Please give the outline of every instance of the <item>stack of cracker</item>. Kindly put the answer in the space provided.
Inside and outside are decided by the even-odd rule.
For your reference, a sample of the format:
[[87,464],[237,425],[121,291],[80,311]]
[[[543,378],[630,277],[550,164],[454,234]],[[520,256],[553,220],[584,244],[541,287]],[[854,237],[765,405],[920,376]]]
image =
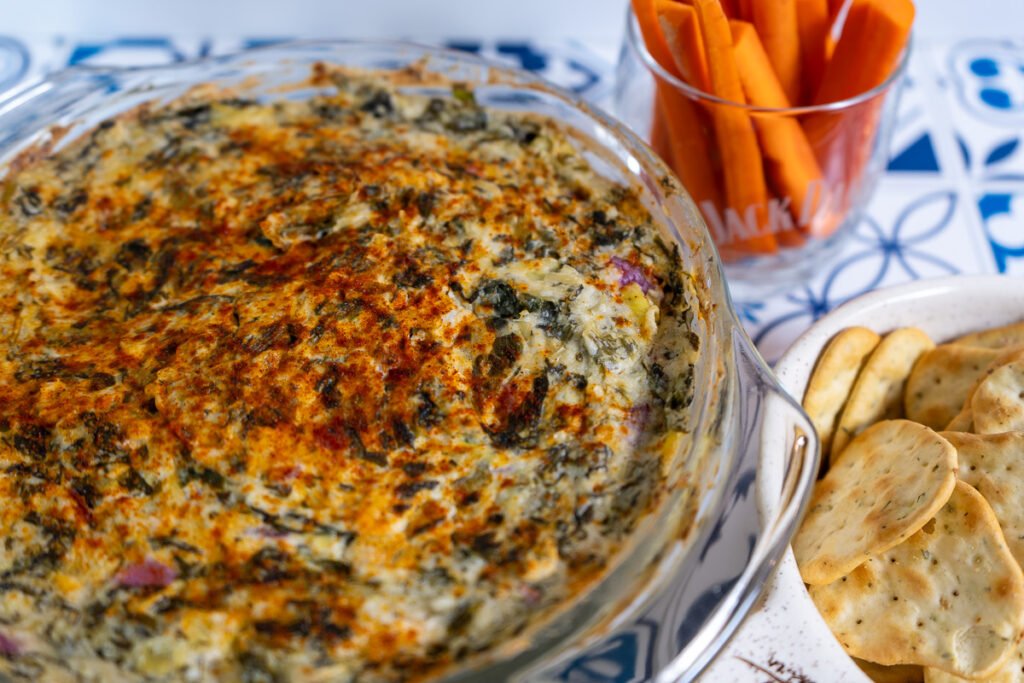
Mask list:
[[938,346],[917,328],[900,328],[883,337],[863,327],[848,328],[834,337],[819,358],[803,402],[820,435],[825,466],[802,527],[793,539],[793,549],[808,591],[841,645],[875,681],[947,683],[972,680],[1024,683],[1024,572],[1020,569],[1024,559],[1024,322],[977,332]]

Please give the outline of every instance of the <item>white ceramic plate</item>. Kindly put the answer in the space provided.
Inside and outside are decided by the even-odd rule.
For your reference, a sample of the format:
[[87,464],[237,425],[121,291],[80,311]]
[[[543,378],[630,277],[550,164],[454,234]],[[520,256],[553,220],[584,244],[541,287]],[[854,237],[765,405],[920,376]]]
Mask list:
[[[899,327],[913,326],[921,328],[938,343],[975,330],[1024,320],[1024,280],[1003,276],[958,276],[927,280],[875,291],[846,303],[819,320],[794,343],[774,368],[784,388],[793,396],[802,397],[816,361],[827,342],[843,328],[859,325],[884,333]],[[791,552],[787,552],[763,597],[734,638],[701,680],[749,682],[800,680],[809,683],[871,683],[842,650],[811,601],[800,578]],[[777,462],[779,469],[784,465],[781,457]]]

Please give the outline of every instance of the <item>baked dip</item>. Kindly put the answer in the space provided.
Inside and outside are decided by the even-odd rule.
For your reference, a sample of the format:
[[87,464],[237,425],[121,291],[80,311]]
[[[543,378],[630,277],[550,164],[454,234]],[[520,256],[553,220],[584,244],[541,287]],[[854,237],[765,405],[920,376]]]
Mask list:
[[145,106],[104,122],[58,151],[35,148],[8,165],[0,196],[0,681],[405,681],[428,677],[523,631],[600,580],[637,524],[665,492],[670,461],[689,425],[698,337],[693,331],[693,284],[634,190],[610,182],[591,167],[583,146],[553,120],[480,107],[471,90],[457,85],[436,97],[399,88],[384,77],[319,67],[312,81],[329,94],[261,103],[203,90],[168,105]]

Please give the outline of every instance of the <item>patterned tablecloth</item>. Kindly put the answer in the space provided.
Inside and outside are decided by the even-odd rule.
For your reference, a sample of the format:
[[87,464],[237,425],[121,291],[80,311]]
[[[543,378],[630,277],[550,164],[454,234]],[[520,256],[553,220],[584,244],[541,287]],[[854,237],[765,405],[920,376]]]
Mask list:
[[[1024,130],[1024,41],[921,42],[912,57],[888,169],[871,202],[866,216],[838,259],[810,281],[790,291],[761,300],[737,301],[738,313],[765,357],[772,362],[815,320],[845,300],[876,288],[913,279],[960,273],[1002,273],[1024,275],[1024,152],[1020,131]],[[90,39],[68,36],[40,36],[30,39],[0,36],[0,92],[55,70],[80,64],[137,65],[173,62],[266,44],[283,38],[252,37],[212,38],[149,35]],[[610,103],[614,68],[612,51],[594,51],[581,44],[458,40],[446,44],[535,71],[607,108]],[[597,659],[575,662],[564,672],[566,682],[579,679],[623,682],[643,679],[644,639],[632,633]]]
[[[879,287],[909,280],[959,273],[992,273],[1024,274],[1024,152],[1020,132],[1024,127],[1024,41],[975,40],[960,42],[920,42],[910,64],[888,168],[858,229],[839,258],[809,282],[771,298],[736,301],[739,315],[764,356],[773,362],[810,323],[847,299]],[[36,36],[30,40],[0,35],[0,91],[37,78],[50,71],[80,64],[133,65],[166,63],[243,49],[286,39],[281,37],[206,38],[150,35],[89,39],[70,36]],[[607,48],[601,53],[573,43],[542,44],[537,42],[452,40],[447,45],[498,59],[538,73],[609,109],[614,69]]]

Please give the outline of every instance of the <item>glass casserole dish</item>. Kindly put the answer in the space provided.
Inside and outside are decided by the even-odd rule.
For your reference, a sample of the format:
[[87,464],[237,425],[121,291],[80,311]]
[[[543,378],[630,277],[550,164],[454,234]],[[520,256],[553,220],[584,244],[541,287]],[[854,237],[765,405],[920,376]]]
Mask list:
[[[747,613],[786,545],[805,502],[817,465],[814,432],[797,405],[783,392],[750,343],[731,309],[717,254],[695,207],[668,170],[629,130],[569,94],[528,75],[463,54],[407,44],[310,41],[167,67],[130,69],[72,68],[0,100],[0,158],[5,165],[29,147],[51,144],[57,151],[103,121],[145,103],[171,103],[199,84],[227,88],[235,95],[261,101],[309,99],[319,91],[306,83],[314,63],[393,72],[414,65],[437,76],[437,83],[402,86],[402,90],[447,97],[451,83],[468,84],[480,104],[494,109],[535,113],[551,118],[568,129],[601,174],[637,190],[654,217],[663,240],[680,248],[684,270],[696,282],[696,321],[701,353],[694,370],[695,399],[689,409],[692,431],[676,453],[668,491],[656,509],[642,519],[599,580],[547,613],[519,634],[442,672],[446,680],[685,680],[697,677]],[[766,452],[761,443],[778,442],[781,433],[787,452]]]

